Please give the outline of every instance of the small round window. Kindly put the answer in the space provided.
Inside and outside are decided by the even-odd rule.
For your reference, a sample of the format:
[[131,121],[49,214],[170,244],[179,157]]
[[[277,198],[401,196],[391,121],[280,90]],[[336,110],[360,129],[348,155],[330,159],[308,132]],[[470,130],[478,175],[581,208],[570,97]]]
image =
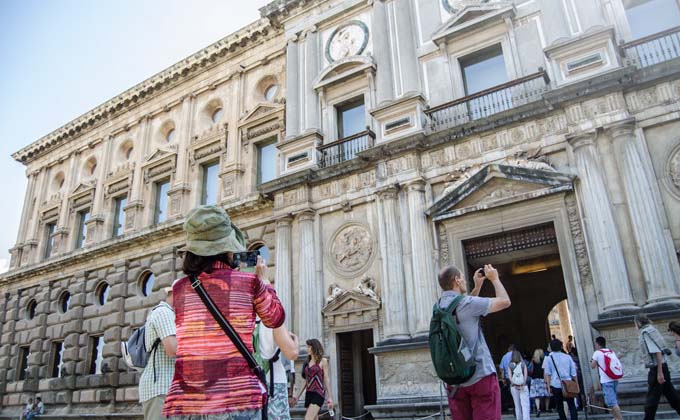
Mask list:
[[26,308],[26,318],[27,320],[31,320],[35,317],[36,313],[37,303],[35,300],[31,299],[28,304]]
[[264,96],[267,101],[273,101],[278,91],[278,85],[274,84],[266,88],[265,91]]
[[58,308],[60,313],[66,313],[69,309],[71,300],[71,296],[69,292],[68,291],[64,291],[60,296],[58,302],[59,307]]
[[98,287],[96,291],[97,303],[100,305],[105,305],[108,300],[110,290],[110,286],[106,283],[104,282]]
[[155,277],[153,273],[150,272],[143,275],[139,283],[139,288],[141,295],[146,297],[150,295],[153,291],[154,281],[155,281]]
[[126,151],[125,154],[126,159],[130,159],[132,155],[133,149],[133,147],[129,147]]
[[213,123],[218,123],[221,119],[223,112],[222,108],[217,108],[213,113],[211,118],[212,118]]
[[166,140],[167,142],[171,142],[174,140],[175,134],[175,129],[170,129],[166,134]]

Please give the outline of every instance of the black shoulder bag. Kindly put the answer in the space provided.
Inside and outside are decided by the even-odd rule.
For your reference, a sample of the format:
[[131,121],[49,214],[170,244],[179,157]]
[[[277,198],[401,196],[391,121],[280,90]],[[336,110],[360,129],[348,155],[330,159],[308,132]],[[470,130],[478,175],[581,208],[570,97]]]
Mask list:
[[[260,381],[267,390],[267,383],[266,376],[263,369],[256,361],[241,338],[226,318],[222,314],[206,291],[197,277],[190,274],[191,286],[199,296],[210,313],[246,361],[251,371]],[[265,393],[261,416],[262,420],[267,420],[268,404],[267,397]]]

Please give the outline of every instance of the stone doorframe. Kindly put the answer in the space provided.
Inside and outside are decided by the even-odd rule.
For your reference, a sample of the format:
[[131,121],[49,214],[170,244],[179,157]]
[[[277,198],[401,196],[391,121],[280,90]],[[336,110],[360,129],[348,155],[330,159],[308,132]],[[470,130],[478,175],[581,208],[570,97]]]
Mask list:
[[[466,267],[466,259],[463,247],[463,241],[479,237],[491,235],[506,231],[526,228],[547,223],[554,225],[568,300],[569,309],[573,317],[577,347],[586,350],[579,352],[581,366],[589,367],[589,357],[594,351],[593,343],[594,335],[590,325],[586,302],[582,287],[578,264],[572,238],[565,199],[568,193],[560,192],[535,199],[531,199],[489,209],[467,212],[444,219],[440,219],[435,222],[440,253],[440,265],[453,264],[459,267]],[[582,369],[585,389],[589,390],[593,383],[598,383],[597,373],[590,369]]]
[[[329,363],[331,370],[331,383],[334,393],[333,398],[335,402],[339,404],[339,381],[340,363],[336,338],[338,333],[350,332],[362,330],[372,329],[374,345],[380,341],[379,322],[379,313],[381,306],[381,301],[375,290],[375,284],[371,278],[365,276],[356,287],[349,290],[345,290],[336,285],[331,286],[325,305],[322,310],[326,348],[326,354],[329,358]],[[377,361],[375,367],[376,383],[379,377],[379,369]],[[379,383],[375,384],[379,387]]]

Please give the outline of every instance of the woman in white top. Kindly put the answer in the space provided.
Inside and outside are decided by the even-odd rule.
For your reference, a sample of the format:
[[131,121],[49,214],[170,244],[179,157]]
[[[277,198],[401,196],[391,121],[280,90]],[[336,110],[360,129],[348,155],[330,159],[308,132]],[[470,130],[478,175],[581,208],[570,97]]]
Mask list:
[[527,371],[527,367],[519,351],[513,350],[510,363],[505,373],[506,377],[510,378],[511,388],[511,393],[513,398],[515,410],[515,415],[517,420],[530,420],[529,391],[527,384],[528,375]]

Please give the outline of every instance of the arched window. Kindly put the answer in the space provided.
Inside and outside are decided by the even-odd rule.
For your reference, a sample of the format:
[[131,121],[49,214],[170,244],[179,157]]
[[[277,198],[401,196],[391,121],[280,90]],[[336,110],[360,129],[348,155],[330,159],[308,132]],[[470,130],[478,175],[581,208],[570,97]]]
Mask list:
[[155,275],[151,272],[145,272],[140,278],[138,285],[139,295],[145,297],[149,297],[152,293],[155,280]]
[[271,84],[265,89],[264,94],[265,99],[270,102],[274,100],[278,91],[278,85],[276,84]]
[[65,291],[60,294],[58,301],[58,308],[59,312],[63,314],[67,312],[68,311],[70,306],[71,296],[69,292]]
[[102,282],[97,288],[96,291],[96,295],[97,303],[101,306],[103,306],[108,300],[110,290],[110,286],[106,282]]
[[213,123],[218,123],[221,119],[223,113],[223,109],[220,107],[213,111],[212,115],[212,119]]
[[33,299],[31,299],[28,303],[26,307],[26,319],[29,320],[35,319],[34,318],[36,314],[37,302]]

